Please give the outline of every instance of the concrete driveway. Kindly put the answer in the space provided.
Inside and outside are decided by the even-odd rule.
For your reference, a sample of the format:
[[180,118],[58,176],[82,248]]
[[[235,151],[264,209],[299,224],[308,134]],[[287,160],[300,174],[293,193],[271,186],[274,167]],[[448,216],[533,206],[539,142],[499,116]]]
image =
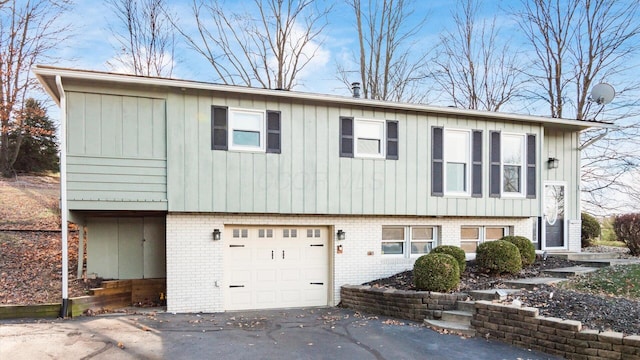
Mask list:
[[558,359],[552,356],[478,338],[465,339],[455,335],[440,334],[416,323],[379,316],[367,315],[339,308],[302,309],[206,314],[174,314],[158,312],[107,315],[60,320],[37,321],[33,320],[4,321],[0,323],[0,359],[253,359],[497,359]]

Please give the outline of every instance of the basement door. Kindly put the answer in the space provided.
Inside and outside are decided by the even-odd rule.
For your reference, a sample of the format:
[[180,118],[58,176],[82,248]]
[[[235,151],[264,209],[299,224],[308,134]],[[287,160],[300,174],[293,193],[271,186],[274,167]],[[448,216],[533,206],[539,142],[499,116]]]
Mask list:
[[566,226],[565,222],[566,206],[567,203],[566,198],[565,184],[548,182],[544,187],[545,194],[544,201],[545,209],[543,226],[544,228],[544,245],[543,249],[566,249]]
[[326,306],[328,302],[329,276],[328,229],[321,227],[272,227],[226,226],[223,239],[225,251],[224,256],[224,288],[225,310],[238,310],[320,306]]

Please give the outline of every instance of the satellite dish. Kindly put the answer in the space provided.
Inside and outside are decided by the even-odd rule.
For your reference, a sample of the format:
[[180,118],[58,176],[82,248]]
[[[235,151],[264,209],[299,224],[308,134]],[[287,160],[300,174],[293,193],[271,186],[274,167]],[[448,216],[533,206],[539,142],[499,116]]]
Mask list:
[[590,96],[590,100],[600,105],[604,105],[611,102],[615,96],[615,89],[610,85],[606,83],[599,83],[592,88]]

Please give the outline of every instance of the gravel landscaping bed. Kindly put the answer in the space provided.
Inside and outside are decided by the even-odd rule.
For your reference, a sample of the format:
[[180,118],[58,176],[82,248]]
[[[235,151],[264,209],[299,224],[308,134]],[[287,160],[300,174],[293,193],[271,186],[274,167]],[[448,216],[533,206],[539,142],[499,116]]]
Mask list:
[[[506,300],[507,304],[517,298],[524,306],[531,306],[539,309],[540,315],[544,316],[581,321],[584,329],[594,329],[602,331],[610,330],[627,334],[640,334],[640,300],[588,293],[562,288],[562,285],[550,286],[545,285],[530,291],[524,291]],[[520,274],[513,275],[490,276],[478,272],[474,261],[467,262],[467,267],[461,278],[461,282],[457,292],[464,292],[497,288],[505,288],[504,281],[519,278],[526,278],[543,276],[542,270],[575,266],[581,265],[577,262],[555,257],[549,257],[545,261],[539,258],[529,267],[522,270]],[[415,290],[412,271],[406,271],[387,278],[375,280],[364,284],[376,287],[396,288],[402,290]],[[597,252],[612,251],[610,247],[594,247],[585,249],[590,252]],[[626,248],[621,250],[614,248],[612,250],[625,252]]]

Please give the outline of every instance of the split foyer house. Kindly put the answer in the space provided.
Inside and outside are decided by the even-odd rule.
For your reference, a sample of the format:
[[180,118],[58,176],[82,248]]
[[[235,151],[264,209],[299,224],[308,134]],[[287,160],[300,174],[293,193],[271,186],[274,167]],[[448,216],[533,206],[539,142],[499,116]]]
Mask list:
[[70,221],[87,230],[87,273],[110,279],[166,278],[168,312],[216,312],[229,310],[337,305],[340,285],[361,283],[412,268],[415,259],[441,244],[461,246],[471,257],[480,243],[511,234],[529,237],[541,251],[580,251],[580,131],[602,123],[369,100],[355,98],[212,84],[206,83],[39,66],[33,69],[38,79],[61,108],[63,154],[62,185],[62,209]]

